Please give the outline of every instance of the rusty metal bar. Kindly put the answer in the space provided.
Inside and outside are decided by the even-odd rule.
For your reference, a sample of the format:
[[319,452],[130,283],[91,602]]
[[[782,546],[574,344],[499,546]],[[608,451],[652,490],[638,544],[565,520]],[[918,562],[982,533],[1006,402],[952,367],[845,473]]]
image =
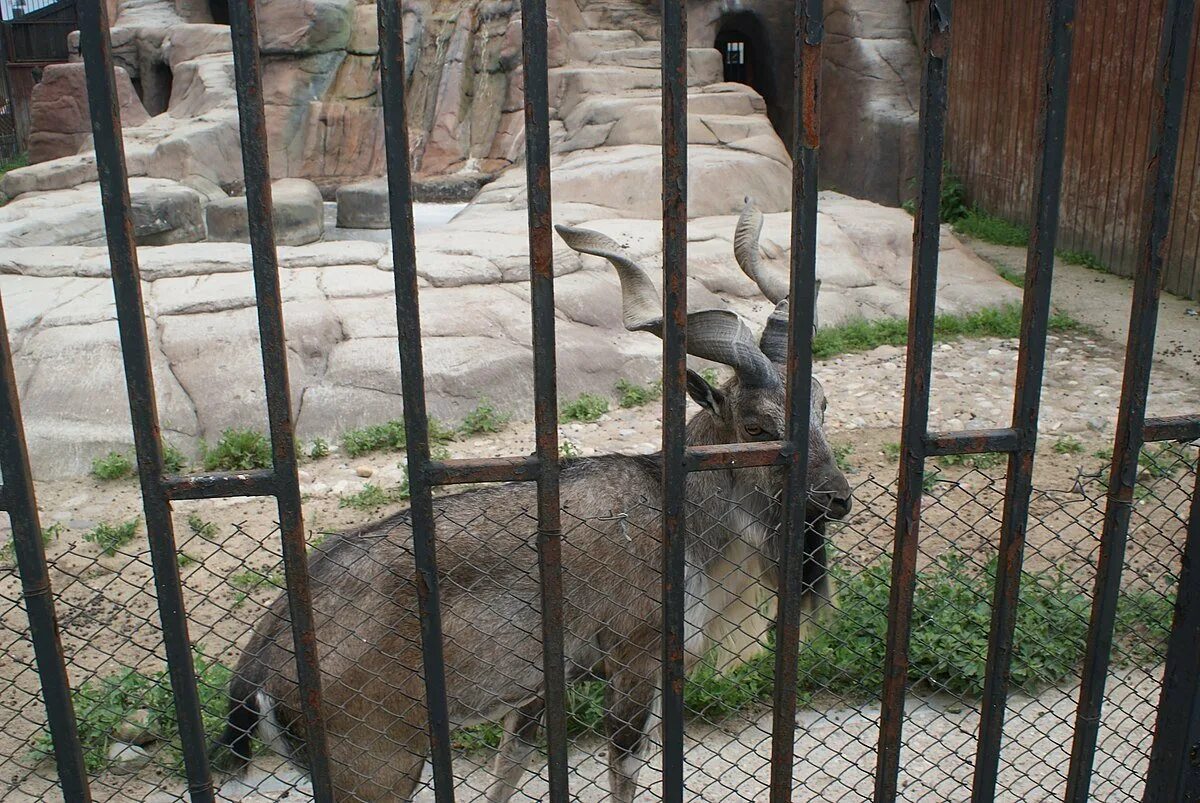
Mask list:
[[692,446],[687,448],[686,455],[688,471],[706,471],[761,467],[786,464],[792,445],[786,441],[763,441],[721,445]]
[[162,485],[163,460],[153,376],[143,305],[112,60],[107,5],[103,2],[86,2],[79,5],[81,39],[80,47],[85,65],[88,98],[127,391],[164,646],[177,716],[190,798],[195,803],[212,803],[214,796],[180,578],[170,504]]
[[951,36],[951,0],[929,0],[923,23],[923,61],[920,109],[919,162],[920,185],[915,214],[902,436],[896,524],[892,566],[880,728],[875,783],[875,803],[889,803],[896,800],[909,660],[909,643],[916,575],[916,563],[928,417],[940,227],[940,193],[947,99],[947,62]]
[[304,726],[307,764],[316,802],[332,802],[333,794],[323,713],[319,651],[312,608],[312,597],[295,450],[295,429],[290,397],[290,387],[277,255],[275,246],[270,173],[255,0],[235,0],[229,6],[242,157],[258,321],[270,434],[286,588]]
[[1200,439],[1200,414],[1147,418],[1144,423],[1143,442],[1174,441],[1189,441]]
[[1019,432],[1013,428],[996,428],[950,432],[931,432],[926,436],[924,444],[926,457],[949,455],[1015,452],[1019,449]]
[[168,475],[162,478],[163,491],[170,500],[188,500],[218,498],[243,497],[274,496],[278,485],[275,472],[270,469],[259,469],[243,472],[221,472],[191,475]]
[[527,198],[529,233],[532,333],[534,366],[538,526],[537,542],[542,620],[543,690],[548,751],[549,801],[565,803],[569,800],[562,561],[562,536],[559,470],[553,255],[549,128],[547,0],[522,0],[522,22]]
[[1192,497],[1173,620],[1144,796],[1143,803],[1159,803],[1163,801],[1192,801],[1200,799],[1200,711],[1200,685],[1196,682],[1200,674],[1200,578],[1195,573],[1200,570],[1200,466],[1197,466],[1197,477]]
[[29,461],[2,300],[0,298],[0,473],[4,478],[4,485],[0,487],[0,502],[11,520],[14,552],[21,581],[23,603],[30,625],[30,634],[53,746],[59,784],[65,800],[91,803],[91,795],[72,700],[70,683],[62,648]]
[[797,1],[794,18],[795,38],[793,87],[792,202],[786,407],[787,448],[783,456],[787,470],[784,493],[784,540],[781,561],[781,585],[778,599],[772,716],[770,795],[771,803],[789,803],[792,799],[795,745],[797,668],[805,557],[810,536],[806,524],[807,480],[812,387],[812,340],[815,321],[818,178],[818,151],[820,143],[819,93],[823,34],[823,0]]
[[1152,138],[1148,154],[1140,252],[1135,277],[1122,392],[1115,435],[1104,522],[1067,784],[1066,800],[1070,803],[1084,803],[1088,797],[1110,655],[1127,535],[1138,471],[1138,458],[1144,442],[1144,422],[1151,369],[1165,249],[1169,226],[1195,7],[1195,0],[1167,0],[1164,6],[1163,25],[1153,97]]
[[431,485],[438,486],[479,483],[536,481],[541,473],[539,458],[535,456],[457,459],[441,461],[430,461],[426,468],[428,479]]
[[663,322],[663,484],[664,496],[662,554],[663,637],[662,641],[663,803],[682,803],[684,784],[683,725],[686,502],[687,473],[686,454],[687,166],[687,0],[664,0],[661,54],[662,99],[662,172],[664,317]]
[[972,788],[972,803],[989,803],[995,796],[1014,636],[1036,448],[1063,171],[1075,7],[1075,0],[1054,0],[1045,7],[1046,37],[1042,79],[1041,111],[1036,139],[1036,182],[1031,217],[1033,222],[1027,253],[1020,343],[1016,373],[1012,426],[1019,448],[1009,453],[996,579],[993,597],[983,698]]
[[412,185],[409,161],[409,143],[405,109],[405,65],[401,4],[397,2],[378,2],[381,78],[398,335],[405,429],[407,434],[407,464],[411,495],[413,541],[420,624],[422,656],[436,803],[454,803],[454,780],[451,755],[436,552],[435,523],[429,467],[430,461],[429,424],[426,409],[412,205]]

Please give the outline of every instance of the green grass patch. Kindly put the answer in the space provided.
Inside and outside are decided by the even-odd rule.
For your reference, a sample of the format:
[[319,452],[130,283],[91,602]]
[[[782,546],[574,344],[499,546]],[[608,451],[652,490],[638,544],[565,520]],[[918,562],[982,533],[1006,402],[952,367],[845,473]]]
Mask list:
[[[62,535],[65,530],[64,525],[60,522],[56,522],[48,527],[42,528],[40,533],[43,547],[47,546]],[[2,547],[0,547],[0,565],[10,566],[14,566],[16,562],[15,543],[12,539]]]
[[1106,267],[1097,256],[1089,252],[1083,251],[1058,251],[1057,254],[1060,259],[1067,264],[1081,266],[1091,270],[1100,271],[1107,271]]
[[640,385],[621,378],[614,387],[618,397],[618,403],[621,408],[632,408],[639,407],[662,398],[662,386],[661,381],[653,382],[647,385]]
[[1083,452],[1083,445],[1076,439],[1070,436],[1065,436],[1056,440],[1052,447],[1053,451],[1058,454],[1068,455],[1079,454]]
[[486,399],[481,399],[479,404],[465,417],[460,427],[461,432],[470,435],[489,433],[495,433],[501,431],[510,419],[509,415],[499,411]]
[[[115,732],[135,721],[155,738],[155,747],[151,749],[154,764],[175,776],[183,777],[184,771],[174,699],[166,670],[147,672],[130,668],[108,676],[88,680],[71,692],[86,769],[92,774],[102,772],[109,766],[108,751]],[[195,650],[194,659],[204,729],[210,743],[222,732],[227,711],[227,690],[233,669]],[[44,728],[34,736],[31,747],[35,759],[48,759],[53,756],[54,748],[49,732]]]
[[203,448],[202,463],[206,471],[244,471],[269,467],[272,462],[272,452],[269,440],[263,433],[248,429],[229,428],[225,430],[215,446]]
[[338,506],[368,512],[373,511],[386,505],[393,504],[408,500],[410,495],[408,482],[406,478],[400,485],[389,488],[374,484],[368,483],[357,493],[341,497]]
[[140,526],[140,518],[136,518],[117,524],[102,523],[84,535],[83,540],[98,545],[105,556],[113,556],[123,547],[132,541],[137,534]]
[[164,469],[169,473],[176,474],[182,473],[187,469],[189,462],[187,458],[182,451],[172,444],[168,442],[163,442],[162,448]]
[[205,540],[211,541],[215,539],[218,531],[217,525],[210,521],[204,519],[196,513],[188,514],[187,521],[187,525],[193,534]]
[[132,476],[134,471],[133,463],[127,455],[112,451],[102,457],[93,460],[90,474],[101,481],[113,481],[122,479]]
[[853,468],[849,461],[849,455],[853,453],[855,447],[851,444],[831,445],[831,448],[836,464],[843,473],[851,473]]
[[177,555],[177,560],[179,568],[184,568],[201,562],[196,558],[183,551],[179,551]]
[[[344,434],[342,438],[343,448],[351,458],[378,451],[403,451],[407,446],[407,437],[404,422],[398,419],[394,419],[387,422],[352,430]],[[428,425],[430,442],[435,444],[453,440],[455,436],[455,431],[434,419],[429,419]]]
[[559,446],[559,452],[562,457],[566,458],[577,457],[582,454],[578,446],[569,440],[563,440]]
[[883,454],[888,458],[892,460],[898,460],[901,454],[901,444],[897,442],[884,443],[882,450]]
[[565,422],[593,422],[609,411],[609,403],[606,398],[593,394],[584,393],[574,400],[563,405],[560,412],[560,419]]
[[973,208],[953,223],[953,230],[957,233],[995,244],[1007,246],[1024,246],[1028,244],[1029,234],[1028,228],[988,213],[978,208]]
[[[918,575],[911,635],[909,681],[926,689],[947,691],[974,700],[983,693],[996,561],[978,567],[960,555],[943,556]],[[857,702],[874,698],[883,684],[891,563],[881,560],[855,573],[834,567],[841,603],[799,652],[797,695],[802,706],[819,693]],[[1013,689],[1030,694],[1071,679],[1083,655],[1090,610],[1090,596],[1062,571],[1025,571],[1022,576],[1011,670]],[[770,635],[766,648],[747,662],[727,672],[718,672],[710,662],[702,662],[689,676],[683,693],[686,713],[713,721],[753,706],[769,704],[774,684],[774,651]],[[1118,661],[1152,663],[1159,661],[1170,629],[1173,602],[1155,591],[1125,591],[1119,600],[1116,631]],[[604,684],[592,680],[569,689],[568,730],[574,734],[600,730],[602,721]],[[456,747],[467,750],[497,747],[501,733],[499,725],[490,723],[456,731],[452,736]]]
[[320,459],[330,455],[330,447],[327,441],[318,437],[313,440],[309,445],[305,453],[309,459]]
[[[818,359],[825,359],[841,354],[868,351],[883,345],[901,346],[907,343],[907,321],[894,318],[884,318],[870,321],[861,319],[846,322],[840,325],[818,330],[813,339],[813,356]],[[1010,339],[1020,337],[1021,311],[1017,305],[986,309],[963,315],[936,315],[934,327],[935,340],[943,341],[970,338],[996,337]],[[1083,326],[1062,312],[1052,312],[1049,323],[1049,331],[1060,332],[1081,331]]]

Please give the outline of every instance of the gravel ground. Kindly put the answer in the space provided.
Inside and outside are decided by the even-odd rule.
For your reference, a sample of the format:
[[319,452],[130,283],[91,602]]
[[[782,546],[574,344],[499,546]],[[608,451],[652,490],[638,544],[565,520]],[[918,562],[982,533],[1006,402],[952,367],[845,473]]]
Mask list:
[[[62,524],[65,532],[47,547],[73,683],[133,666],[151,672],[162,664],[145,536],[117,555],[105,558],[81,536],[97,524],[140,516],[140,500],[134,482],[102,483],[81,479],[38,484],[43,525]],[[882,490],[895,479],[895,463],[887,447],[899,439],[903,351],[885,347],[823,362],[815,368],[831,399],[826,427],[833,443],[847,448],[859,488],[880,490],[870,498],[864,493],[852,519],[834,538],[844,555],[863,564],[890,555],[891,498]],[[229,577],[249,566],[270,572],[278,553],[274,503],[259,499],[181,503],[175,507],[179,548],[198,561],[183,570],[193,637],[212,655],[229,661],[273,591],[260,588],[241,604]],[[1038,453],[1036,486],[1047,491],[1068,489],[1083,470],[1101,466],[1091,453],[1110,445],[1121,378],[1121,352],[1108,341],[1077,335],[1052,335],[1042,409],[1043,444]],[[58,800],[47,788],[48,765],[30,766],[25,747],[42,719],[15,572],[0,568],[0,650],[13,659],[0,668],[0,800]],[[796,777],[806,790],[797,800],[862,800],[871,787],[877,709],[830,703],[802,711]],[[986,427],[1007,424],[1017,350],[1012,341],[987,339],[938,345],[935,355],[930,428]],[[1076,689],[1051,689],[1032,700],[1014,696],[1008,723],[1001,800],[1050,800],[1060,795]],[[969,704],[935,698],[915,704],[908,720],[902,778],[906,800],[960,800],[971,773],[976,715]],[[1136,800],[1156,702],[1159,671],[1122,670],[1111,677],[1094,792],[1097,800]],[[690,727],[688,757],[697,771],[688,782],[698,800],[762,800],[768,713],[753,718]],[[949,471],[965,504],[927,496],[921,560],[926,562],[946,547],[977,549],[983,557],[994,553],[1003,466],[991,472]],[[395,506],[368,514],[339,506],[340,500],[370,482],[386,486],[402,481],[401,455],[371,455],[352,460],[337,453],[301,467],[306,524],[314,534],[379,518]],[[1075,497],[1047,495],[1036,500],[1027,564],[1064,567],[1089,585],[1100,509]],[[1173,494],[1140,502],[1128,555],[1129,565],[1155,581],[1178,562],[1185,495],[1182,482]],[[653,451],[659,441],[658,408],[653,404],[634,409],[614,409],[594,423],[564,423],[562,435],[583,454]],[[448,445],[454,457],[527,453],[532,447],[532,424],[518,420],[497,434],[460,439]],[[97,801],[144,801],[179,785],[148,770],[135,775],[106,773],[95,787]],[[1168,366],[1155,372],[1149,414],[1175,413],[1195,406],[1195,379]],[[602,745],[587,741],[575,746],[572,764],[579,800],[600,799],[604,787]],[[192,512],[212,521],[225,536],[215,544],[192,535],[185,521]],[[473,758],[462,758],[457,769],[467,786],[478,787],[489,777]],[[249,801],[303,800],[299,793],[266,795],[242,795],[229,785],[230,798]],[[1050,447],[1066,435],[1081,442],[1081,454],[1059,454]],[[535,784],[526,799],[541,799]]]

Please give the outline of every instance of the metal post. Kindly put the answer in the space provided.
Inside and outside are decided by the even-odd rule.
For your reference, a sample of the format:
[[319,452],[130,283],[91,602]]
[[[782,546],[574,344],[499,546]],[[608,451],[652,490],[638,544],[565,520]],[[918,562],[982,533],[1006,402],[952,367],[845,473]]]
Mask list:
[[8,513],[12,524],[14,550],[22,585],[22,597],[30,625],[30,633],[52,741],[59,782],[65,800],[90,803],[91,798],[72,700],[70,684],[62,649],[32,480],[3,305],[0,298],[0,470],[4,484],[0,488],[0,508]]
[[438,803],[454,802],[454,780],[451,757],[435,542],[435,520],[431,493],[428,418],[426,409],[415,254],[408,133],[405,112],[405,64],[400,0],[382,0],[378,5],[381,74],[398,333],[405,429],[407,434],[407,465],[411,496],[412,526],[424,673],[435,796]]
[[170,506],[162,481],[163,461],[152,369],[145,322],[118,106],[114,83],[106,4],[98,1],[80,3],[81,49],[85,64],[89,104],[128,397],[162,633],[178,721],[189,792],[193,803],[210,803],[214,800],[207,750],[180,579]]
[[311,604],[311,592],[295,451],[295,432],[290,396],[288,366],[273,223],[271,185],[255,0],[233,0],[229,5],[249,231],[274,472],[273,483],[279,517],[286,588],[305,731],[306,750],[315,799],[324,803],[333,799],[323,713],[318,647]]
[[1017,364],[1012,428],[1017,434],[1019,449],[1009,453],[996,582],[993,600],[979,738],[977,744],[972,797],[974,803],[985,803],[994,799],[1008,689],[1008,683],[1030,499],[1044,366],[1065,146],[1075,0],[1054,0],[1045,10],[1047,33],[1039,124],[1035,192],[1031,219],[1033,223],[1027,254],[1019,355]]
[[1104,523],[1067,784],[1066,801],[1084,803],[1088,797],[1106,681],[1127,535],[1138,471],[1138,458],[1144,442],[1144,423],[1164,259],[1164,247],[1168,234],[1195,6],[1194,0],[1166,0],[1158,61],[1151,144],[1148,153],[1140,252],[1135,277],[1123,384],[1115,436]]
[[687,12],[685,0],[664,0],[662,37],[663,259],[664,314],[663,337],[663,481],[664,495],[662,561],[663,635],[662,717],[663,721],[663,803],[683,803],[684,586],[686,522],[686,438],[687,186]]
[[875,785],[875,803],[885,803],[896,799],[909,657],[909,643],[916,574],[916,564],[928,418],[940,226],[940,191],[947,95],[947,62],[950,43],[951,0],[929,0],[924,26],[924,60],[921,87],[919,170],[921,180],[914,225],[914,237],[898,502],[888,615],[888,628]]
[[786,535],[782,558],[782,582],[779,598],[776,632],[775,678],[773,696],[770,800],[774,803],[789,803],[792,799],[797,669],[805,544],[809,536],[806,524],[807,480],[812,381],[812,339],[815,316],[819,121],[819,81],[823,32],[823,4],[821,0],[798,0],[795,15],[792,217],[787,378],[787,406],[788,470],[784,494]]

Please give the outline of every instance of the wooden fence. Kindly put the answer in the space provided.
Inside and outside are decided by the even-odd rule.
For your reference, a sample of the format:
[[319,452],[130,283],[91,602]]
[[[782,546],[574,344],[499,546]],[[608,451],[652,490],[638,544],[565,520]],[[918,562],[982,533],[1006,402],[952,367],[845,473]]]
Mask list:
[[[1090,253],[1115,274],[1130,275],[1135,265],[1150,117],[1149,98],[1154,80],[1164,0],[1090,0],[1077,4],[1059,249]],[[946,159],[950,169],[964,181],[970,200],[990,213],[1027,224],[1032,207],[1034,144],[1040,66],[1044,43],[1043,3],[1026,0],[960,0],[954,6]],[[1168,242],[1164,288],[1187,298],[1200,298],[1200,59],[1193,49],[1175,195],[1172,232]]]

